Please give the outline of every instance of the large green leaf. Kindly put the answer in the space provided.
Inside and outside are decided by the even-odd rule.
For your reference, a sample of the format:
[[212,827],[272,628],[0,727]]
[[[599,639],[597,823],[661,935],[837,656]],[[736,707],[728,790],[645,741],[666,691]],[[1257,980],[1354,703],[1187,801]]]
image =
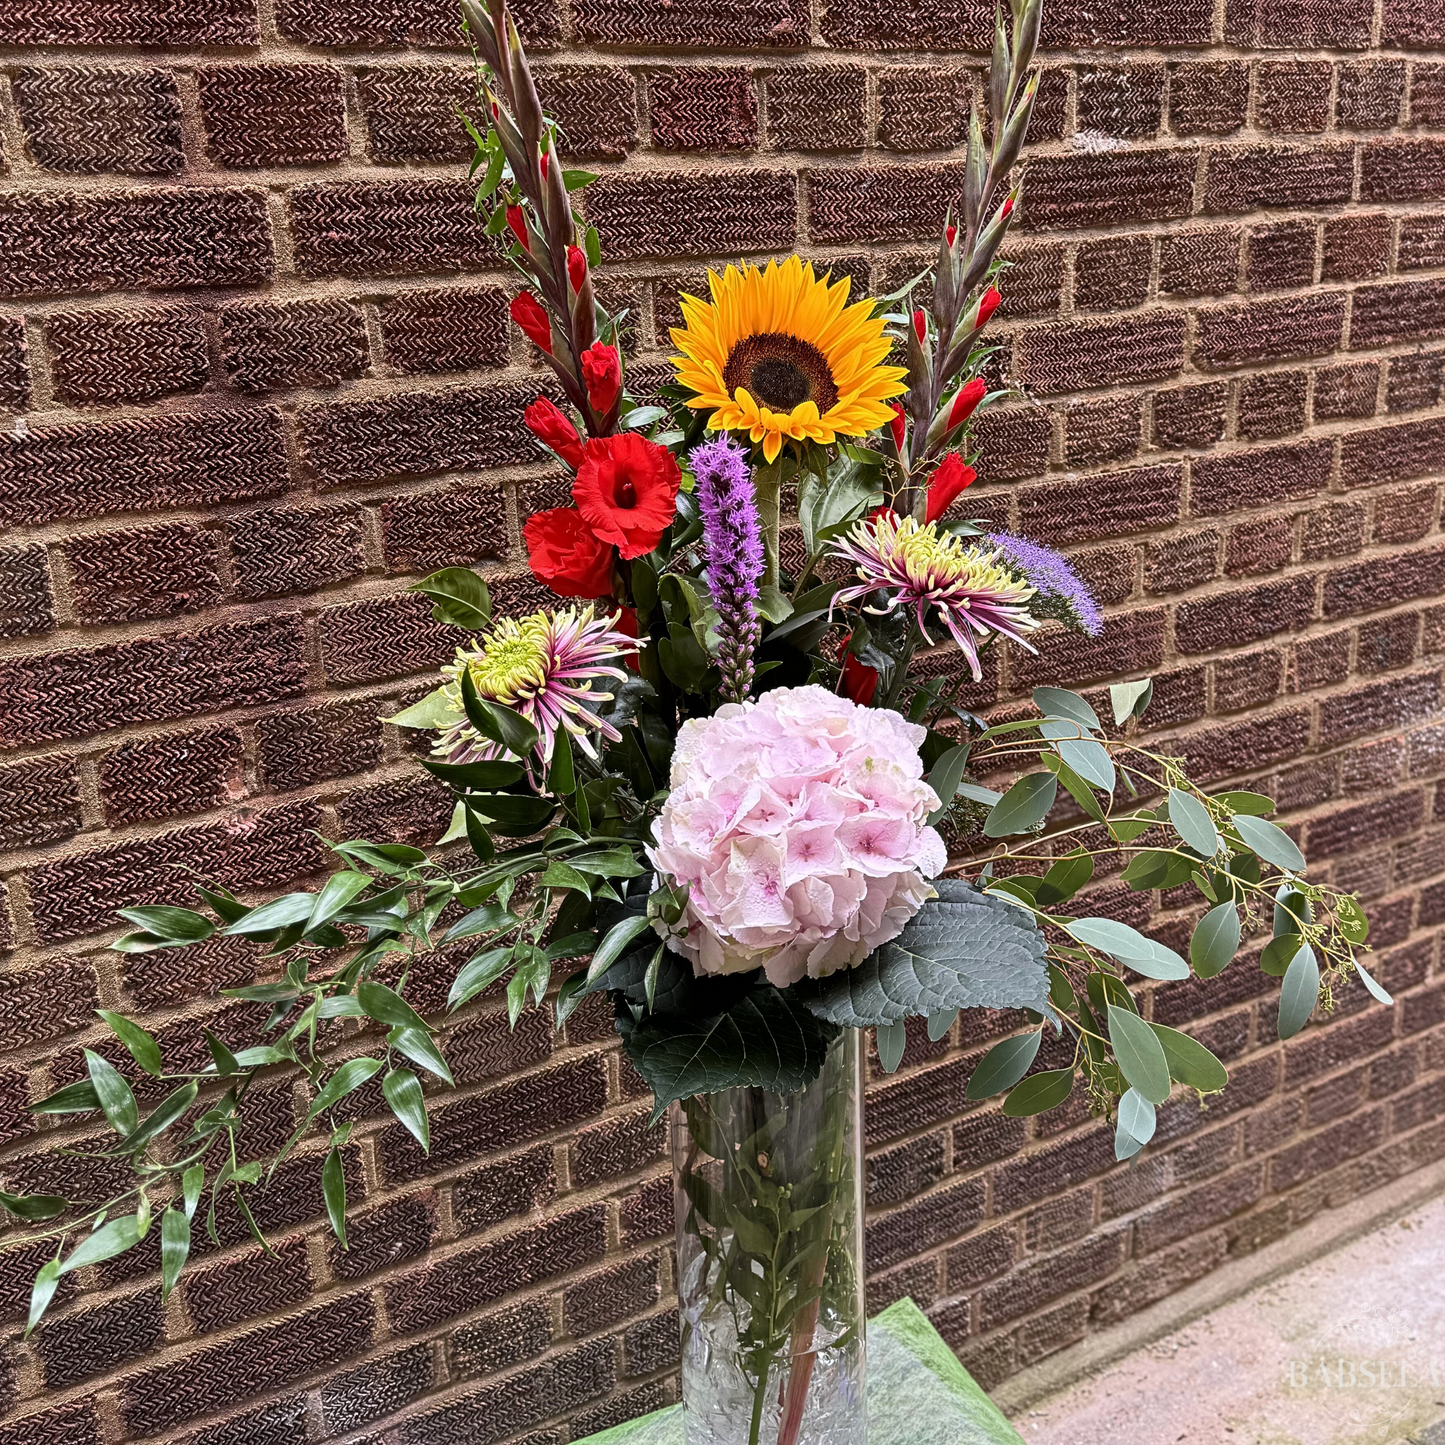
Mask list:
[[1156,1105],[1164,1103],[1169,1097],[1171,1081],[1167,1058],[1161,1043],[1147,1022],[1128,1009],[1110,1005],[1107,1011],[1107,1031],[1121,1070],[1125,1078],[1143,1098]]
[[801,981],[791,989],[819,1017],[847,1027],[875,1026],[948,1009],[977,1007],[1046,1009],[1049,990],[1044,939],[1028,913],[1003,899],[979,892],[960,879],[940,878],[933,884],[939,896],[927,902],[897,938],[880,946],[856,968],[840,970],[822,979]]
[[1053,774],[1046,772],[1029,774],[1019,779],[992,809],[985,821],[983,831],[987,837],[1005,837],[1033,830],[1042,824],[1054,802],[1058,780]]
[[487,585],[478,574],[466,568],[450,567],[434,573],[409,588],[426,596],[433,602],[433,617],[438,621],[471,631],[481,631],[488,626],[491,614],[491,603]]
[[652,1014],[637,1023],[625,1003],[619,1008],[617,1026],[631,1061],[654,1093],[656,1119],[671,1101],[734,1087],[755,1087],[785,1095],[800,1090],[818,1076],[838,1029],[813,1015],[790,991],[784,992],[764,983],[739,996],[725,1011],[711,1017]]

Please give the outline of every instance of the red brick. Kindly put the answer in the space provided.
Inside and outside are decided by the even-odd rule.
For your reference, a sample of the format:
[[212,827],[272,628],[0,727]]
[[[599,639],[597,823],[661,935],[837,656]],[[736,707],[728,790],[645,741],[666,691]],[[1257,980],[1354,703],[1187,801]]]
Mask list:
[[1039,684],[1067,685],[1127,672],[1139,672],[1158,666],[1164,655],[1164,612],[1152,609],[1114,616],[1100,638],[1084,640],[1064,633],[1051,633],[1039,638],[1037,655],[1011,655],[1011,679],[1016,687],[1031,688]]
[[243,64],[199,68],[195,73],[208,152],[217,164],[238,169],[344,160],[348,155],[342,73],[332,66],[297,64]]
[[1313,410],[1316,420],[1372,416],[1376,411],[1380,368],[1378,364],[1371,362],[1322,368],[1316,371]]
[[0,769],[0,847],[13,848],[43,845],[73,836],[81,827],[80,788],[74,760],[66,755],[32,760]]
[[866,1231],[865,1257],[868,1273],[875,1273],[914,1256],[924,1253],[966,1232],[983,1217],[985,1202],[985,1188],[982,1180],[964,1180],[939,1189],[919,1200],[869,1219]]
[[98,986],[94,969],[84,960],[59,956],[21,971],[8,973],[0,986],[0,997],[4,1000],[3,1023],[0,1027],[0,1047],[8,1049],[38,1045],[72,1032],[89,1021],[98,1002]]
[[1080,402],[1069,407],[1066,414],[1065,463],[1068,467],[1083,466],[1130,458],[1138,453],[1140,438],[1140,398],[1135,394],[1092,402]]
[[1197,315],[1197,334],[1193,353],[1201,366],[1218,369],[1249,361],[1267,361],[1323,355],[1339,348],[1346,299],[1342,293],[1328,293],[1296,298],[1274,299],[1200,309]]
[[1445,26],[1431,0],[1385,0],[1383,13],[1382,42],[1409,48],[1434,48],[1445,42]]
[[1422,597],[1436,597],[1445,586],[1445,549],[1409,552],[1326,573],[1324,596],[1324,615],[1329,618],[1366,612]]
[[1280,569],[1292,559],[1294,527],[1290,517],[1277,517],[1230,528],[1227,534],[1225,552],[1225,572],[1232,577],[1254,575]]
[[383,537],[388,569],[393,572],[425,573],[449,566],[470,566],[477,562],[502,556],[507,548],[506,521],[500,492],[491,487],[454,487],[446,492],[409,495],[386,502],[381,509]]
[[1373,525],[1371,531],[1372,540],[1379,542],[1400,543],[1420,540],[1433,530],[1436,490],[1433,483],[1379,495],[1375,500]]
[[[724,172],[652,173],[602,177],[585,191],[587,216],[607,237],[607,254],[616,259],[680,255],[690,256],[786,249],[793,244],[797,226],[796,182],[790,173],[766,170],[733,170]],[[827,188],[821,177],[813,195],[815,236],[825,237],[827,225]],[[907,173],[916,184],[920,179],[915,171]],[[859,209],[853,215],[866,228]]]
[[243,392],[254,393],[295,386],[332,386],[364,374],[368,360],[365,324],[360,308],[341,299],[319,299],[285,303],[231,303],[218,308],[222,359],[232,384]]
[[751,71],[744,67],[684,67],[654,73],[648,77],[649,108],[653,145],[665,151],[721,151],[747,149],[756,144],[758,128],[757,96]]
[[[543,1144],[461,1176],[453,1186],[454,1213],[460,1229],[465,1232],[484,1229],[515,1215],[527,1214],[548,1204],[556,1194],[555,1155],[551,1144]],[[672,1233],[670,1178],[664,1181],[668,1186],[666,1226],[657,1233]],[[624,1204],[624,1236],[626,1244],[635,1242],[634,1228],[627,1223],[628,1215]]]
[[1349,61],[1339,66],[1337,88],[1337,118],[1340,125],[1353,130],[1389,130],[1395,125],[1399,116],[1405,89],[1405,63],[1400,60]]
[[622,159],[637,142],[635,87],[632,76],[624,70],[599,66],[559,65],[536,69],[534,75],[545,110],[560,123],[566,139],[564,148],[569,159]]
[[273,269],[271,234],[263,195],[249,190],[190,187],[137,191],[29,194],[14,192],[0,198],[0,219],[10,240],[0,264],[0,295],[15,297],[127,289],[144,290],[260,284],[270,279]]
[[1363,146],[1360,198],[1365,201],[1403,201],[1428,199],[1445,195],[1445,140],[1437,139],[1370,140]]
[[240,597],[251,599],[272,595],[307,591],[360,574],[366,567],[362,546],[363,525],[361,508],[353,505],[303,509],[263,509],[233,518],[229,530],[235,590]]
[[0,549],[0,637],[17,637],[51,630],[55,624],[50,577],[46,549],[39,545]]
[[258,771],[261,781],[272,790],[285,791],[319,781],[371,769],[380,761],[381,728],[378,705],[371,699],[270,713],[256,720]]
[[144,400],[203,386],[208,378],[209,362],[205,329],[200,311],[188,308],[167,308],[59,313],[46,318],[46,334],[56,395],[78,405]]
[[1220,533],[1211,530],[1148,543],[1144,572],[1145,589],[1156,594],[1185,590],[1218,576]]
[[1353,349],[1372,348],[1403,340],[1424,339],[1445,335],[1445,280],[1389,283],[1360,288],[1355,292],[1350,325],[1350,344]]
[[1409,101],[1409,123],[1415,126],[1438,127],[1445,122],[1445,65],[1417,60],[1412,67]]
[[1440,396],[1441,383],[1442,356],[1439,352],[1393,358],[1389,368],[1386,392],[1386,409],[1394,413],[1430,408],[1437,404]]
[[1246,273],[1250,290],[1283,289],[1310,285],[1314,277],[1316,226],[1310,221],[1289,221],[1252,229],[1248,234]]
[[648,47],[702,48],[791,47],[809,44],[809,12],[802,0],[746,0],[722,10],[704,0],[633,0],[578,0],[572,11],[579,41],[601,45],[640,45]]
[[1190,498],[1191,510],[1200,516],[1219,515],[1246,507],[1266,505],[1280,501],[1313,497],[1324,489],[1329,475],[1332,448],[1329,442],[1300,442],[1277,447],[1259,448],[1196,460],[1193,464]]
[[14,72],[12,82],[16,105],[32,156],[40,166],[57,171],[79,173],[119,172],[137,175],[170,175],[184,168],[180,105],[173,73],[158,68],[97,68],[24,66]]
[[1122,151],[1103,154],[1037,158],[1030,163],[1024,225],[1030,229],[1069,229],[1098,224],[1117,225],[1187,216],[1191,211],[1195,165],[1193,156],[1169,151]]
[[577,1131],[571,1142],[572,1176],[574,1183],[583,1185],[636,1172],[662,1158],[666,1151],[667,1135],[665,1121],[648,1124],[649,1109],[634,1114],[613,1119]]
[[1165,525],[1179,518],[1183,468],[1176,463],[1107,473],[1086,478],[1050,481],[1023,488],[1019,494],[1020,528],[1025,534],[1046,542],[1074,542],[1119,536]]
[[432,620],[430,602],[415,594],[345,604],[325,610],[318,620],[318,631],[326,673],[332,682],[360,682],[407,675],[437,665],[449,658],[463,635]]
[[1263,130],[1278,133],[1316,133],[1324,130],[1329,120],[1333,67],[1328,61],[1289,60],[1261,62],[1256,71],[1256,124]]
[[177,634],[96,648],[72,648],[62,652],[16,657],[0,663],[0,748],[82,736],[129,723],[162,721],[231,706],[248,706],[298,695],[305,686],[304,634],[299,617],[284,615],[219,625],[194,634]]
[[1128,1230],[1126,1226],[1103,1232],[1089,1240],[1057,1253],[1019,1266],[1006,1279],[983,1290],[980,1305],[983,1328],[992,1328],[1028,1313],[1040,1304],[1093,1284],[1108,1276],[1124,1262],[1128,1246]]
[[199,1333],[210,1333],[267,1314],[280,1314],[289,1306],[306,1302],[311,1291],[311,1277],[305,1240],[299,1235],[273,1244],[271,1254],[254,1248],[217,1264],[198,1267],[185,1275],[185,1294],[188,1311]]
[[1161,238],[1159,287],[1161,292],[1182,295],[1221,294],[1235,290],[1239,268],[1240,232],[1234,228],[1182,229]]
[[870,1207],[900,1203],[921,1193],[939,1181],[945,1173],[943,1136],[937,1132],[869,1156],[866,1163],[866,1198]]
[[190,881],[177,864],[230,887],[261,889],[278,886],[324,866],[327,856],[313,833],[320,820],[314,804],[298,803],[251,814],[222,823],[201,825],[131,843],[117,843],[41,863],[29,872],[29,885],[37,935],[43,942],[57,942],[116,925],[114,909],[137,903],[194,903]]
[[[1254,720],[1199,731],[1178,740],[1178,750],[1186,760],[1186,767],[1197,770],[1201,779],[1210,780],[1234,775],[1297,756],[1304,748],[1309,736],[1309,719],[1307,711],[1298,710],[1274,714]],[[1217,1007],[1228,1001],[1220,996]]]
[[1243,127],[1246,118],[1249,84],[1248,66],[1242,61],[1180,62],[1171,67],[1169,112],[1172,130],[1179,135],[1227,135]]
[[112,827],[200,811],[217,806],[243,795],[243,742],[237,728],[217,728],[201,731],[167,734],[162,737],[122,744],[103,755],[98,765],[98,785],[107,823]]
[[1183,365],[1185,314],[1171,308],[1115,319],[1031,327],[1020,334],[1017,366],[1021,378],[1043,393],[1107,385],[1114,386],[1162,378],[1176,373]]
[[1256,374],[1246,378],[1239,386],[1236,423],[1239,436],[1249,439],[1282,436],[1301,431],[1304,427],[1307,375],[1303,370]]
[[1237,646],[1278,633],[1299,630],[1308,623],[1314,610],[1315,582],[1310,575],[1250,588],[1234,588],[1219,596],[1181,604],[1177,610],[1175,631],[1177,646],[1184,653],[1205,653],[1223,646]]
[[[473,78],[465,67],[433,65],[390,65],[383,67],[359,67],[355,73],[358,97],[365,120],[370,157],[377,162],[392,163],[414,160],[459,161],[470,158],[474,145],[456,112],[459,107],[464,111],[476,100]],[[576,154],[568,126],[569,156]],[[626,78],[630,101],[631,84]]]
[[[1104,5],[1091,0],[1060,0],[1043,15],[1042,41],[1046,48],[1101,47],[1203,46],[1210,42],[1210,27],[1202,13],[1179,0],[1167,0],[1144,14],[1128,0],[1109,0]],[[986,50],[990,36],[986,30],[981,44],[975,43],[974,48]]]
[[1159,131],[1162,115],[1165,70],[1161,64],[1137,64],[1124,67],[1081,66],[1077,73],[1076,114],[1079,129],[1097,132],[1108,136],[1152,138]]
[[1217,661],[1213,664],[1214,704],[1216,712],[1232,712],[1268,705],[1279,696],[1282,684],[1283,654],[1275,648]]
[[1358,552],[1363,544],[1364,508],[1346,503],[1328,505],[1306,513],[1301,544],[1301,558],[1307,561],[1351,555]]
[[1117,310],[1136,306],[1146,298],[1152,266],[1153,248],[1151,238],[1144,236],[1126,236],[1085,243],[1076,252],[1074,272],[1074,300],[1076,308],[1088,310]]
[[1264,207],[1311,207],[1350,200],[1353,187],[1353,147],[1346,145],[1320,144],[1312,146],[1258,146],[1220,149],[1210,156],[1204,195],[1205,210],[1216,213],[1242,212]]
[[426,1344],[418,1344],[387,1354],[333,1377],[321,1389],[321,1407],[328,1431],[340,1433],[354,1430],[370,1422],[395,1413],[405,1405],[427,1393],[432,1384],[433,1375],[431,1351]]
[[60,1390],[155,1351],[164,1339],[164,1326],[158,1290],[139,1295],[118,1298],[50,1320],[37,1338],[45,1385],[50,1390]]
[[212,532],[183,522],[164,525],[85,535],[65,540],[61,548],[70,573],[72,603],[79,620],[91,623],[130,621],[201,610],[222,600],[224,590],[219,571],[219,550]]
[[1223,437],[1225,408],[1228,398],[1228,386],[1222,382],[1156,392],[1153,398],[1154,436],[1157,444],[1164,447],[1204,448]]
[[972,442],[979,448],[975,462],[980,475],[995,481],[1037,476],[1047,468],[1052,431],[1047,414],[1035,407],[1006,408],[991,408],[977,419],[971,433]]
[[1405,217],[1400,224],[1397,262],[1399,270],[1434,269],[1445,263],[1445,216],[1427,214]]
[[1333,48],[1363,50],[1368,46],[1373,11],[1367,0],[1333,0],[1325,5],[1313,0],[1227,0],[1225,38],[1229,44],[1285,49]]
[[1321,706],[1321,741],[1330,746],[1363,735],[1395,730],[1429,718],[1438,706],[1440,698],[1440,676],[1432,672],[1375,683],[1323,700]]
[[507,297],[501,289],[488,287],[408,291],[383,303],[380,312],[384,354],[388,365],[399,372],[414,374],[502,366],[508,360]]
[[867,72],[860,66],[849,64],[823,66],[814,64],[805,67],[780,69],[767,76],[768,131],[773,144],[781,150],[828,151],[861,149],[865,142],[865,111],[867,100]]
[[1366,280],[1382,274],[1387,269],[1390,239],[1390,218],[1382,213],[1361,213],[1332,218],[1324,226],[1323,266],[1322,275],[1325,280]]
[[1188,1235],[1200,1233],[1258,1202],[1264,1191],[1264,1172],[1261,1166],[1251,1166],[1222,1176],[1199,1188],[1188,1192],[1145,1212],[1135,1223],[1137,1253],[1146,1254],[1177,1242]]
[[0,42],[10,45],[83,46],[87,45],[158,46],[255,45],[260,41],[255,0],[220,0],[201,11],[179,10],[161,0],[102,0],[96,3],[61,11],[48,4],[28,3],[13,5],[0,19]]
[[1445,421],[1433,419],[1398,424],[1367,431],[1355,431],[1346,436],[1342,444],[1341,475],[1346,486],[1355,487],[1399,480],[1431,473],[1435,470],[1441,446],[1445,444]]

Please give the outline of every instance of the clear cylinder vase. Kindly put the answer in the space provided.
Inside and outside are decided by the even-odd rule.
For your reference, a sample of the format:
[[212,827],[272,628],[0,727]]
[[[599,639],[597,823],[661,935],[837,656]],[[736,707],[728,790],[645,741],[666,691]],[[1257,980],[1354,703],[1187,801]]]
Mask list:
[[785,1094],[739,1087],[673,1104],[672,1135],[678,1229],[678,1282],[682,1327],[682,1387],[686,1445],[866,1445],[860,1037],[850,1029],[833,1043],[819,1078],[801,1091]]

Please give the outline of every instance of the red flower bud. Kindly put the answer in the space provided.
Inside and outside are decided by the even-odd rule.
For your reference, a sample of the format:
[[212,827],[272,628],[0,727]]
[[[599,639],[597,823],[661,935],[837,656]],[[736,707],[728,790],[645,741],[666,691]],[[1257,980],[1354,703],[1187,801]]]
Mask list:
[[897,451],[901,455],[904,446],[906,435],[906,425],[904,408],[900,402],[894,401],[890,403],[894,416],[890,424],[890,428],[894,444]]
[[569,281],[574,294],[580,292],[587,273],[587,262],[586,257],[582,250],[574,245],[569,245],[567,249],[567,266]]
[[511,302],[510,311],[511,318],[531,341],[547,354],[552,354],[551,325],[546,310],[533,294],[524,290]]
[[584,458],[583,443],[571,421],[548,398],[540,397],[524,411],[524,423],[533,434],[574,469],[580,466]]
[[1014,198],[1011,196],[1006,199],[1001,212],[1002,218],[1007,218],[1012,212],[1014,208]]
[[[879,674],[877,670],[861,662],[853,654],[845,652],[843,659],[842,680],[844,693],[858,706],[867,706],[871,703],[879,682]],[[853,636],[850,632],[841,642],[845,650]]]
[[541,175],[544,180],[548,177],[549,154],[544,149],[540,156],[540,169]]
[[976,331],[984,326],[997,309],[1002,300],[1001,294],[991,285],[980,300],[977,312],[972,329]]
[[932,522],[941,518],[956,499],[977,477],[974,469],[964,464],[957,452],[950,452],[935,471],[928,487],[925,522]]
[[921,309],[915,309],[912,317],[915,333],[920,344],[925,342],[927,333],[927,324],[925,312]]
[[947,422],[947,429],[951,429],[969,418],[986,393],[986,384],[983,379],[975,377],[960,388],[956,394],[949,412]]
[[605,416],[613,405],[621,386],[621,373],[619,356],[615,349],[597,341],[583,353],[581,360],[583,379],[587,389],[589,404],[598,415]]
[[957,234],[957,227],[951,224],[946,227],[945,237],[947,246],[952,248],[955,243]]
[[530,240],[522,208],[518,205],[507,205],[506,210],[506,223],[524,249],[530,252]]

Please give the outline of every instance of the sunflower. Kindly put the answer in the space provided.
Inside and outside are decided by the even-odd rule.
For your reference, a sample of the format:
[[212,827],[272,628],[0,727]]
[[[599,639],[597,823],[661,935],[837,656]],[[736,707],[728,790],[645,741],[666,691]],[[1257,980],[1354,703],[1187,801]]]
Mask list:
[[889,422],[893,413],[886,401],[904,391],[905,368],[882,365],[892,346],[870,301],[847,305],[850,279],[816,278],[811,265],[794,255],[780,265],[728,267],[721,277],[709,271],[712,304],[686,294],[681,301],[685,327],[670,332],[682,355],[671,358],[680,382],[695,393],[690,406],[714,411],[707,424],[710,430],[747,431],[754,443],[762,443],[766,462],[776,461],[785,439],[832,444],[836,434],[860,436]]

